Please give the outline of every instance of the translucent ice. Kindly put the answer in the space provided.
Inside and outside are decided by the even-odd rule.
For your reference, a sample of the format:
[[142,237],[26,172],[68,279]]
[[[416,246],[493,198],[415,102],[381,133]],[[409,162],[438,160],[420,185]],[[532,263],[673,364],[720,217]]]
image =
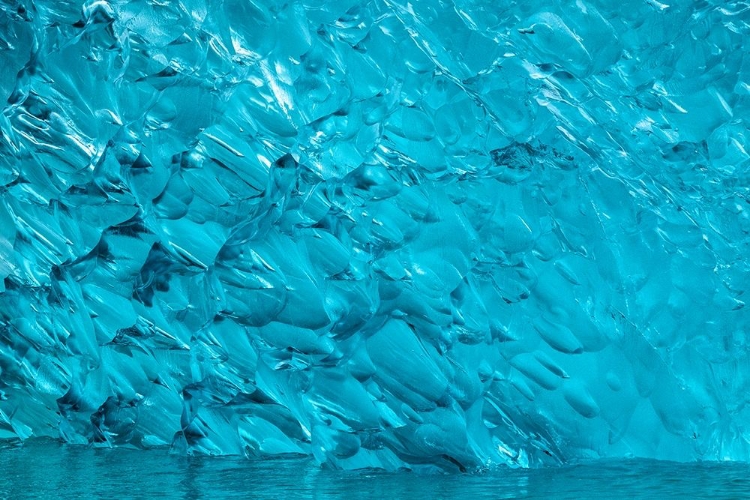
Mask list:
[[58,436],[68,442],[142,447],[169,446],[188,453],[265,455],[306,454],[329,466],[460,470],[495,464],[538,466],[592,458],[633,456],[678,460],[750,460],[750,344],[744,294],[750,283],[750,164],[748,150],[750,10],[744,2],[569,0],[550,1],[428,0],[321,1],[175,0],[6,0],[0,8],[0,279],[0,439],[23,440],[33,436]]

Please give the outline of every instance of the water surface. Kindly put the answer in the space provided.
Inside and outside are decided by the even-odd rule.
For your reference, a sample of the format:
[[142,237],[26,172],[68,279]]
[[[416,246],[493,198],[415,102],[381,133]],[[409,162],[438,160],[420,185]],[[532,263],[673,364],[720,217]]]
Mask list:
[[173,455],[164,450],[98,449],[65,445],[50,441],[33,441],[19,447],[0,447],[0,498],[54,497],[79,498],[91,497],[130,498],[284,498],[322,499],[395,498],[635,498],[750,498],[750,465],[733,463],[678,463],[634,460],[612,461],[542,470],[521,470],[503,469],[480,474],[424,475],[370,471],[345,472],[322,469],[307,459],[251,460],[238,458],[192,457]]

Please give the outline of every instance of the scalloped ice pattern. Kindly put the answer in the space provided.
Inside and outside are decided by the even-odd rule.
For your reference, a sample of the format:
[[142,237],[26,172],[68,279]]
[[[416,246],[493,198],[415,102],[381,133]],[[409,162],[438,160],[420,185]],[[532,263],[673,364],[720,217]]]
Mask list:
[[412,0],[335,1],[158,0],[4,0],[0,6],[0,280],[0,439],[21,440],[40,435],[103,446],[171,447],[178,452],[259,456],[303,454],[331,467],[462,470],[497,464],[532,467],[605,457],[631,456],[678,460],[749,460],[750,454],[748,314],[743,295],[749,283],[750,221],[748,143],[750,10],[745,2],[718,0]]

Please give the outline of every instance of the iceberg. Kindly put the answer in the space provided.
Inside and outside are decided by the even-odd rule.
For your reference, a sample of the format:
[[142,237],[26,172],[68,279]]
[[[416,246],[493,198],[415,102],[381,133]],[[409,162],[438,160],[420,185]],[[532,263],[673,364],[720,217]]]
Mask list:
[[538,467],[602,458],[637,457],[682,461],[750,459],[750,381],[749,320],[744,295],[750,281],[750,163],[748,159],[748,7],[742,2],[563,0],[558,2],[469,0],[275,1],[145,0],[9,0],[0,5],[0,345],[0,440],[20,441],[43,436],[93,446],[168,447],[178,453],[264,457],[305,455],[328,467],[461,471],[493,466]]

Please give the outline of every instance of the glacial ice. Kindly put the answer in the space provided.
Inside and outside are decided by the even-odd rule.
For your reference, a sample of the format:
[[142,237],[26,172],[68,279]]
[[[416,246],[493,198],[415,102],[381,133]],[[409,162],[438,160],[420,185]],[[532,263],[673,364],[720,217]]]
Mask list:
[[179,453],[312,456],[326,466],[461,470],[497,464],[534,467],[602,457],[633,456],[677,460],[750,460],[750,367],[747,311],[743,295],[750,282],[750,164],[747,151],[750,104],[750,8],[745,2],[718,0],[361,0],[173,0],[3,0],[0,13],[0,273],[0,440],[55,436],[71,443],[142,447],[170,446]]

